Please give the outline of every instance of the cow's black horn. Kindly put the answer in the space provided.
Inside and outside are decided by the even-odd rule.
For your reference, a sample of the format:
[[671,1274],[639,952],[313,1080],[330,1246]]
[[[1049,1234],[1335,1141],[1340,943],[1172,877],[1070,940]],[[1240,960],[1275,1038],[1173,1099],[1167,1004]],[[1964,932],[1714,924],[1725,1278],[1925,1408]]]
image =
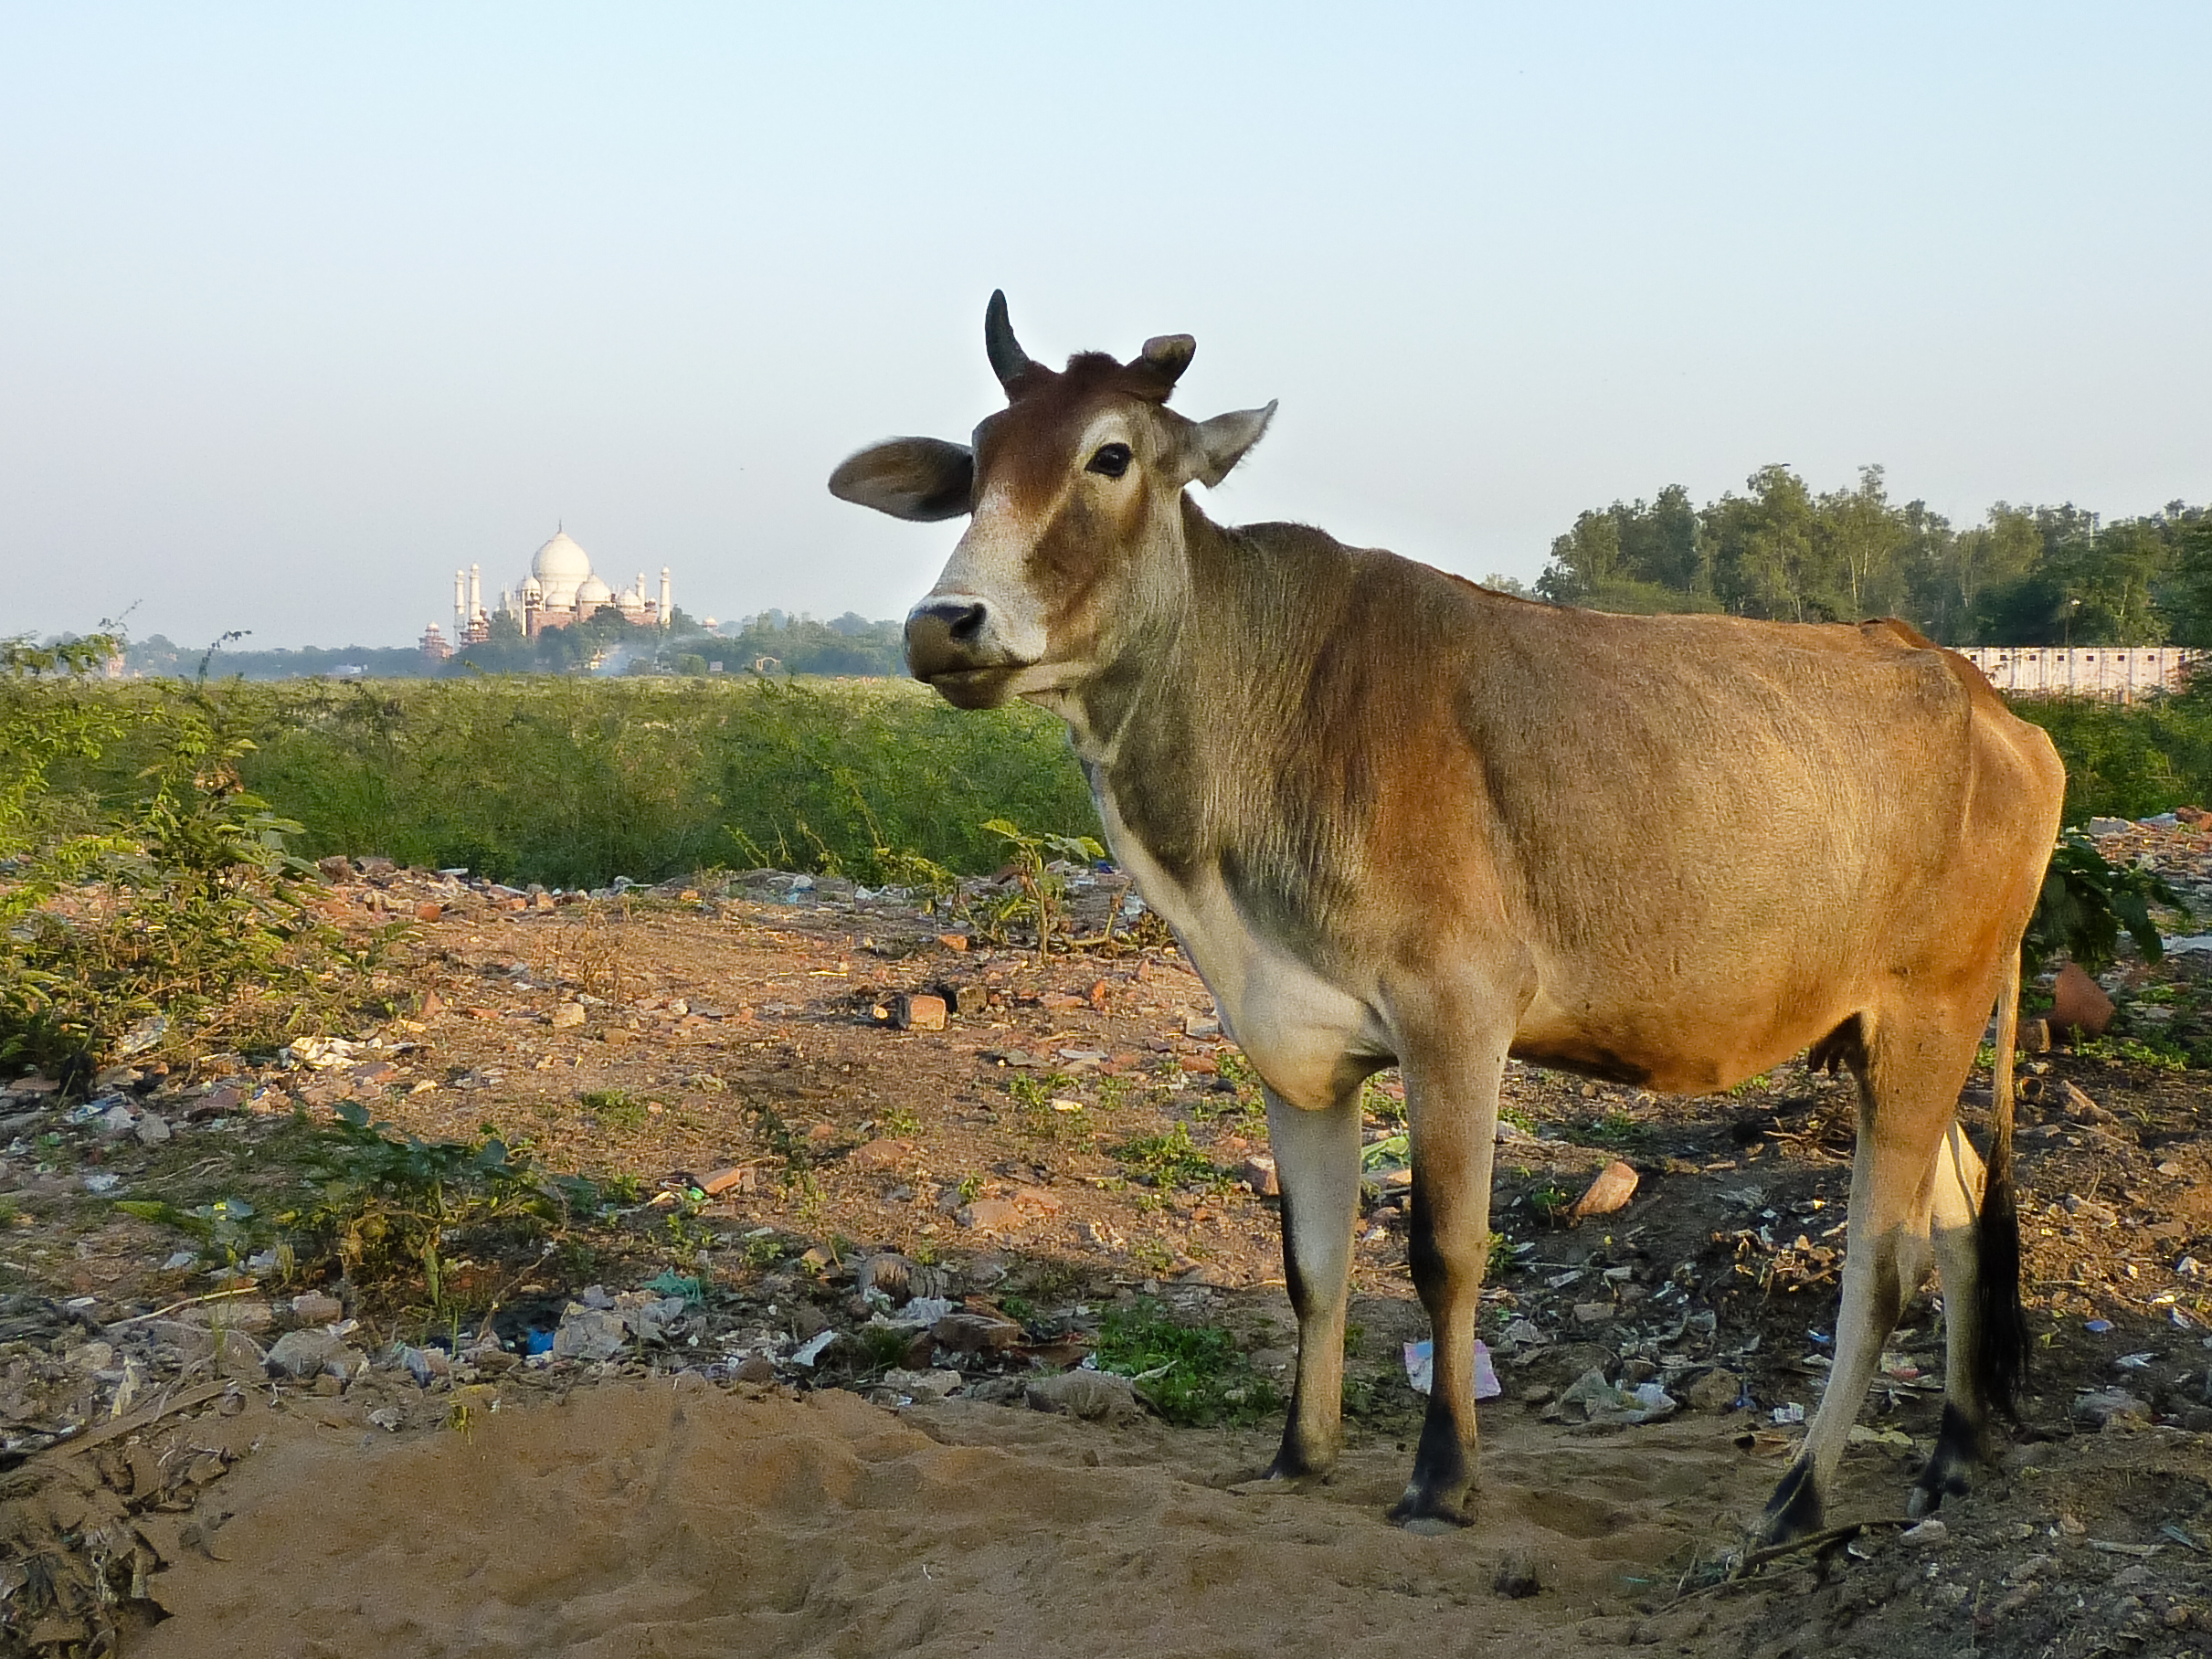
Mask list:
[[1187,334],[1172,334],[1151,337],[1145,342],[1140,353],[1142,360],[1171,386],[1188,366],[1195,354],[1196,344],[1194,337]]
[[1020,345],[1011,330],[1007,302],[1002,291],[994,291],[987,308],[985,329],[987,353],[993,370],[1002,386],[1010,390],[1032,366],[1032,360]]

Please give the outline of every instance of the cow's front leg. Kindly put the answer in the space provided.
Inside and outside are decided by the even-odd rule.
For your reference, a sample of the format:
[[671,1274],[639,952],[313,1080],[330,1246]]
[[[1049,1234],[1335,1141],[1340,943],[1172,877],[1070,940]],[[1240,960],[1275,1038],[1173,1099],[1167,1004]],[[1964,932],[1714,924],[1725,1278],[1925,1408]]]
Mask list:
[[1360,1139],[1360,1089],[1356,1082],[1328,1106],[1309,1109],[1290,1105],[1271,1088],[1265,1091],[1272,1153],[1277,1165],[1287,1290],[1300,1327],[1296,1381],[1284,1438],[1269,1475],[1283,1479],[1324,1472],[1334,1464],[1341,1443],[1341,1385],[1352,1232],[1358,1204]]
[[1503,1064],[1503,1043],[1485,1052],[1464,1042],[1428,1061],[1409,1058],[1405,1065],[1413,1175],[1409,1263],[1413,1283],[1432,1322],[1434,1361],[1430,1399],[1410,1482],[1391,1518],[1465,1520],[1464,1501],[1474,1476],[1476,1439],[1474,1351],[1481,1284],[1489,1246],[1488,1217],[1498,1096]]

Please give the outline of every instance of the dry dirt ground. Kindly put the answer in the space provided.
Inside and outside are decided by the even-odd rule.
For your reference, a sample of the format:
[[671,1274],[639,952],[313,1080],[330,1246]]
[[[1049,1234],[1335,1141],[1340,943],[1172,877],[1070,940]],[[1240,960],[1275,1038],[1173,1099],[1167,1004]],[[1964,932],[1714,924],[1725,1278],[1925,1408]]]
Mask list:
[[[1370,1093],[1372,1179],[1358,1251],[1344,1468],[1309,1490],[1260,1489],[1291,1339],[1254,1093],[1200,984],[1165,943],[1127,938],[1050,958],[965,937],[897,897],[773,876],[565,903],[384,867],[346,872],[330,903],[354,926],[407,924],[396,951],[408,1009],[273,1065],[231,1057],[110,1077],[98,1118],[18,1082],[0,1114],[0,1653],[1416,1654],[1866,1655],[2179,1654],[2212,1650],[2212,1194],[2204,1073],[2162,1069],[2149,1048],[2032,1058],[2020,1129],[2033,1398],[1977,1491],[1912,1537],[1892,1523],[1937,1422],[1941,1313],[1925,1294],[1909,1309],[1864,1414],[1833,1519],[1871,1524],[1825,1550],[1746,1564],[1742,1538],[1820,1394],[1843,1247],[1852,1106],[1848,1085],[1791,1064],[1726,1096],[1673,1101],[1515,1067],[1498,1148],[1496,1259],[1482,1326],[1499,1372],[1471,1527],[1434,1537],[1386,1526],[1419,1419],[1402,1346],[1426,1333],[1405,1276],[1400,1105],[1390,1078]],[[116,1199],[278,1210],[302,1182],[303,1147],[347,1100],[425,1140],[497,1133],[548,1168],[598,1178],[607,1213],[543,1235],[488,1231],[447,1269],[441,1328],[413,1284],[355,1283],[329,1264],[261,1254],[219,1283],[189,1237],[113,1209]],[[1033,1385],[1107,1343],[1120,1330],[1219,1332],[1201,1426],[1171,1426],[1117,1387],[1056,1415]],[[2119,970],[2122,1031],[2184,1036],[2212,1011],[2212,956]],[[2193,884],[2212,878],[2212,842],[2176,829],[2111,842]],[[1591,1399],[1590,1373],[1613,1385],[1659,1384],[1677,1409],[1628,1424]],[[1566,1210],[1614,1161],[1638,1178],[1627,1206],[1576,1223]],[[1076,934],[1099,933],[1119,891],[1105,877],[1077,894]],[[947,1000],[943,1030],[898,1028],[901,993]],[[278,1337],[297,1326],[314,1350],[303,1378],[276,1373]]]

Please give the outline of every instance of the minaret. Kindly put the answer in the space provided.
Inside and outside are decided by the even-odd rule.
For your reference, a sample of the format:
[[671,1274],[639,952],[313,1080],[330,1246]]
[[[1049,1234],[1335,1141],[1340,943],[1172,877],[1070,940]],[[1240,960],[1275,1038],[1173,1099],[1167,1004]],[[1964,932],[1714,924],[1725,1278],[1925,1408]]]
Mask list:
[[661,570],[659,609],[659,624],[663,629],[670,627],[672,614],[671,572],[670,567],[664,566]]
[[454,604],[455,633],[457,639],[466,639],[468,618],[465,607],[465,573],[458,567],[455,572]]
[[469,637],[472,642],[481,642],[489,638],[488,623],[482,605],[481,564],[471,564],[469,570]]

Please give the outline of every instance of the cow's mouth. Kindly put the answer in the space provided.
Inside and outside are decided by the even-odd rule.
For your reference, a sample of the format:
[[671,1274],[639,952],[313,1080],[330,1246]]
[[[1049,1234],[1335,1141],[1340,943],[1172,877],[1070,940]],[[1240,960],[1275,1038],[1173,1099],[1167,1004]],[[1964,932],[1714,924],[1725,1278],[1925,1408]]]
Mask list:
[[1007,701],[1011,682],[1020,670],[1019,665],[997,665],[987,667],[942,671],[927,676],[925,682],[953,705],[963,709],[985,709],[997,707]]

